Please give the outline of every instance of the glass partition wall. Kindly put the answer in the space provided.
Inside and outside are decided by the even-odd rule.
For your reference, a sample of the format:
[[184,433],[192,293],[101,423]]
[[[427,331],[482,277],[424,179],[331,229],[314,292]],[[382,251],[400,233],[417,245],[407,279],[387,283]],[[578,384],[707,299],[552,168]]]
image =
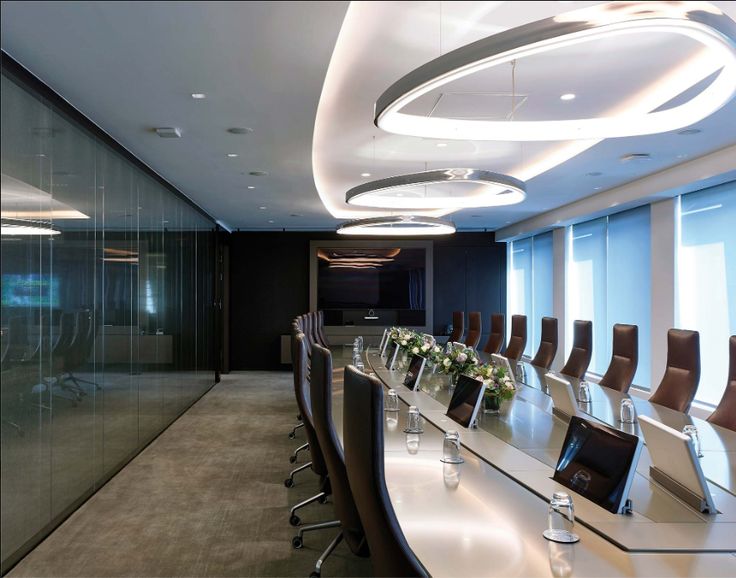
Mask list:
[[215,224],[210,219],[62,112],[4,69],[2,77],[2,316],[2,364],[1,555],[3,572],[85,499],[214,383],[213,310]]

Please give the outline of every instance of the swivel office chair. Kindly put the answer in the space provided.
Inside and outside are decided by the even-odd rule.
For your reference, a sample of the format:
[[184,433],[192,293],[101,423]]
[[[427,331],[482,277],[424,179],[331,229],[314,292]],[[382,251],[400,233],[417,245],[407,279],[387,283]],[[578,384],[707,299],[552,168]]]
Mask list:
[[491,354],[500,352],[505,340],[505,316],[502,314],[492,314],[491,319],[491,327],[489,337],[483,349],[485,353]]
[[[310,384],[312,416],[316,433],[326,461],[332,492],[332,499],[336,516],[339,521],[340,531],[318,560],[311,576],[319,576],[324,562],[338,544],[344,539],[351,551],[358,556],[365,557],[369,555],[368,546],[355,502],[349,485],[342,446],[336,433],[332,417],[332,377],[333,369],[331,352],[326,348],[316,345],[313,352],[312,378]],[[296,537],[301,538],[302,530]]]
[[513,315],[512,319],[511,334],[508,345],[504,354],[506,358],[517,360],[521,359],[527,343],[527,319],[525,315]]
[[324,312],[320,309],[317,313],[318,325],[318,329],[319,343],[321,346],[329,349],[329,343],[324,332]]
[[731,430],[736,432],[736,334],[729,337],[729,371],[727,384],[723,395],[718,405],[714,411],[707,419],[708,422]]
[[344,383],[343,438],[347,476],[368,543],[375,576],[429,576],[409,546],[400,528],[387,491],[384,472],[383,403],[383,389],[381,383],[374,377],[366,375],[350,365],[345,370]]
[[556,318],[550,317],[543,317],[541,321],[541,332],[540,345],[534,358],[532,359],[531,364],[541,368],[550,369],[558,348],[558,322]]
[[668,336],[667,368],[659,386],[649,399],[650,402],[665,406],[676,411],[687,413],[698,388],[700,376],[700,358],[699,333],[695,331],[676,329],[669,329]]
[[462,342],[462,338],[464,333],[464,311],[454,311],[453,314],[453,329],[449,338],[447,342]]
[[638,361],[638,325],[616,324],[613,327],[612,356],[611,361],[607,370],[598,384],[624,393],[628,392],[637,369]]
[[465,344],[473,349],[477,348],[482,332],[482,327],[481,312],[469,312],[469,328],[468,333],[465,339]]
[[309,312],[308,315],[310,316],[311,326],[311,339],[312,345],[321,345],[321,339],[319,333],[319,317],[317,312]]
[[591,361],[593,340],[592,331],[592,322],[583,320],[574,320],[573,343],[572,349],[564,366],[559,372],[563,374],[578,379],[583,379]]

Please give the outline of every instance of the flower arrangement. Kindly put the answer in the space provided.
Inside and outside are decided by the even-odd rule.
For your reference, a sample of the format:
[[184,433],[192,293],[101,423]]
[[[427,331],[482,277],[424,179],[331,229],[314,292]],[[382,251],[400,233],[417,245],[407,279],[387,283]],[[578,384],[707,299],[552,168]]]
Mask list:
[[515,393],[516,389],[513,381],[505,368],[496,366],[492,364],[483,364],[475,368],[474,377],[480,377],[486,385],[485,397],[496,398],[500,401],[511,399]]
[[457,348],[453,347],[448,352],[443,354],[439,365],[441,372],[448,374],[452,374],[455,378],[462,374],[472,374],[479,362],[477,354],[473,349],[465,347],[463,348]]

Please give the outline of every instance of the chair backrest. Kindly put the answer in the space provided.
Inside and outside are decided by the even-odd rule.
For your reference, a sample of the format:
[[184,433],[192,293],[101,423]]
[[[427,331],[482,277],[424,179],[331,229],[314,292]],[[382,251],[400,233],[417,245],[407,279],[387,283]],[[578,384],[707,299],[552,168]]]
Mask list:
[[427,576],[426,572],[410,548],[401,530],[389,498],[384,476],[383,391],[381,384],[375,377],[366,375],[349,365],[344,372],[344,391],[343,436],[346,468],[349,482],[368,542],[375,576]]
[[565,365],[560,371],[560,373],[579,379],[583,379],[590,363],[592,356],[592,344],[593,340],[592,329],[592,322],[584,320],[575,320],[573,334],[573,346]]
[[500,352],[505,342],[505,316],[502,314],[491,314],[491,325],[489,337],[483,349],[484,352],[491,354]]
[[725,391],[717,407],[707,420],[711,423],[731,430],[736,431],[736,335],[731,335],[729,341],[729,373]]
[[319,317],[318,312],[310,312],[309,314],[311,318],[312,342],[312,344],[321,345],[321,339],[319,333]]
[[469,313],[469,328],[468,333],[465,339],[465,343],[468,347],[477,348],[482,332],[482,326],[481,313],[476,311]]
[[532,365],[546,369],[550,368],[557,352],[558,344],[558,322],[557,318],[551,317],[543,317],[541,321],[541,333],[540,344],[536,354],[531,363]]
[[308,358],[311,358],[311,354],[313,342],[312,323],[312,319],[310,313],[306,313],[302,315],[302,331],[304,334],[306,341],[306,350]]
[[699,333],[695,331],[676,329],[669,329],[668,334],[667,366],[659,386],[649,399],[650,402],[665,406],[680,412],[687,413],[698,388],[700,376],[700,358]]
[[329,343],[324,332],[324,312],[321,310],[317,312],[318,330],[319,341],[320,345],[327,348],[329,347]]
[[638,366],[638,325],[616,324],[613,326],[612,357],[608,369],[599,383],[603,386],[625,393],[629,390]]
[[367,543],[356,505],[349,485],[342,447],[335,430],[332,415],[332,357],[330,351],[317,344],[313,350],[310,389],[314,427],[326,462],[332,491],[335,513],[341,524],[346,541],[353,552],[366,557],[368,551]]
[[304,333],[298,330],[292,333],[292,358],[295,394],[298,408],[304,424],[305,433],[309,447],[312,463],[311,468],[321,479],[323,485],[328,474],[324,457],[314,427],[307,375],[307,340]]
[[450,342],[461,342],[464,332],[464,311],[454,311],[453,314],[453,329],[449,339],[447,340]]
[[525,349],[527,341],[527,319],[525,315],[513,315],[512,318],[511,333],[508,345],[504,354],[507,358],[517,360],[521,358]]

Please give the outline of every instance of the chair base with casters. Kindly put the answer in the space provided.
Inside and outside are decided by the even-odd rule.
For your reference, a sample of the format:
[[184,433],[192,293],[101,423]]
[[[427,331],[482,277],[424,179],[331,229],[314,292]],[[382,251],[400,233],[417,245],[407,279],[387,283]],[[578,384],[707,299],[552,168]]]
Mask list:
[[343,539],[344,535],[341,530],[337,535],[331,542],[316,562],[314,571],[310,574],[310,578],[319,578],[321,575],[321,568],[323,564]]
[[301,422],[296,425],[288,435],[289,439],[295,439],[297,430],[304,427],[304,424],[305,423]]
[[294,483],[294,477],[297,473],[305,470],[311,467],[312,463],[311,461],[303,465],[298,467],[291,472],[290,475],[284,482],[285,487],[289,488],[293,487]]
[[326,503],[328,494],[323,491],[297,504],[290,509],[290,516],[289,521],[290,525],[295,527],[301,525],[301,520],[298,515],[296,515],[297,510],[302,508],[312,503],[317,502],[322,504]]
[[334,521],[325,522],[304,526],[300,528],[296,536],[292,537],[292,547],[295,549],[301,549],[303,546],[303,534],[307,532],[319,530],[340,527],[341,523],[337,520],[332,520]]
[[290,457],[289,460],[290,463],[294,464],[297,460],[299,452],[307,450],[309,450],[309,445],[310,444],[306,443],[296,449]]

